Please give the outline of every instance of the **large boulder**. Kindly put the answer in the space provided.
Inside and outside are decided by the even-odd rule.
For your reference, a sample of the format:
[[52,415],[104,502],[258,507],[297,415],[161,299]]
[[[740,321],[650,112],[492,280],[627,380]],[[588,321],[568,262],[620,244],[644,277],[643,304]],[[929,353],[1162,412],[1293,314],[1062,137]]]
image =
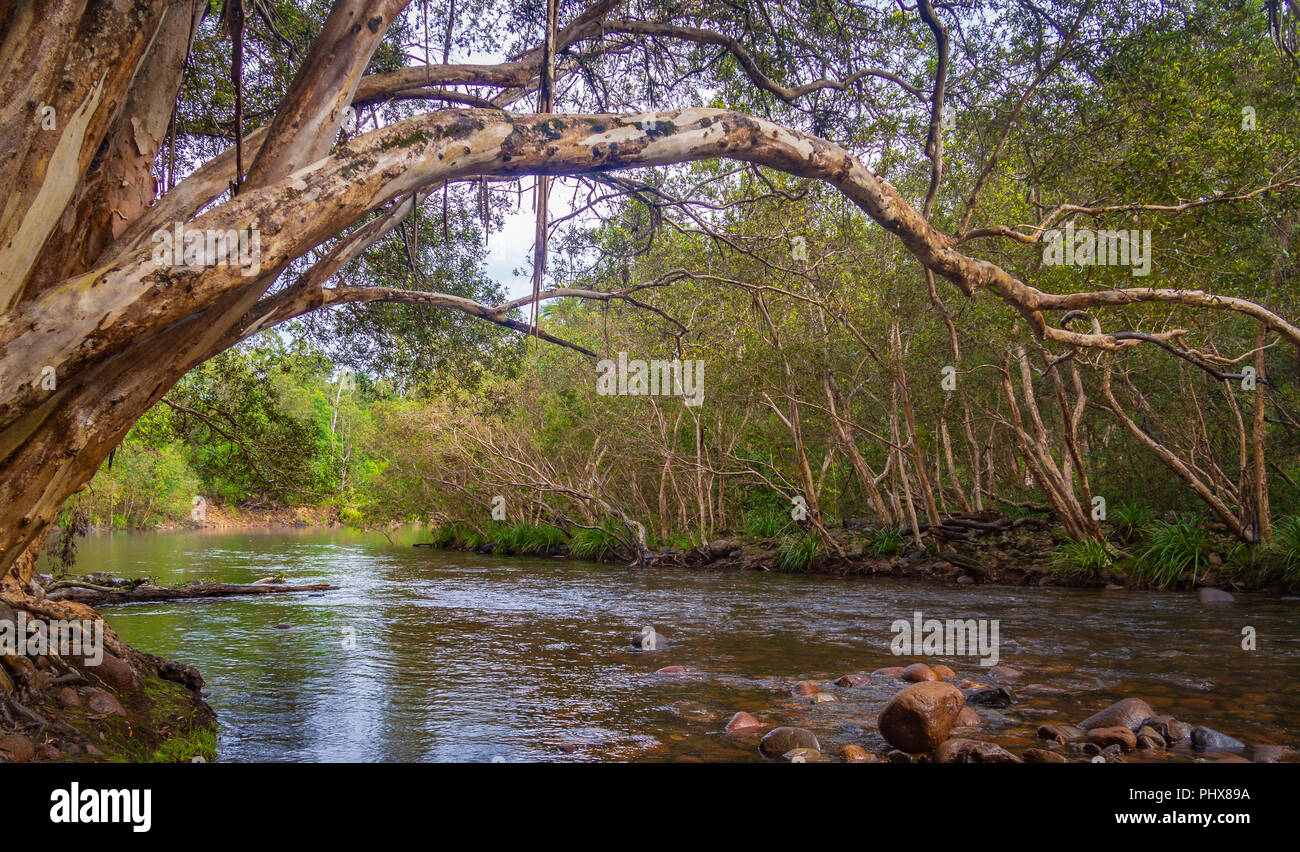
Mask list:
[[1136,698],[1125,698],[1079,723],[1078,727],[1086,731],[1096,728],[1123,727],[1135,732],[1149,719],[1156,715],[1153,710],[1144,700]]
[[914,754],[931,752],[946,739],[956,722],[964,703],[963,694],[954,686],[936,680],[914,684],[905,688],[889,701],[880,714],[878,723],[881,734],[894,748]]
[[760,752],[769,757],[780,757],[790,751],[803,748],[820,751],[820,745],[815,735],[806,729],[793,727],[778,727],[767,733],[760,742]]
[[1230,603],[1235,600],[1232,594],[1216,588],[1207,587],[1203,587],[1198,590],[1197,596],[1200,602],[1206,604]]

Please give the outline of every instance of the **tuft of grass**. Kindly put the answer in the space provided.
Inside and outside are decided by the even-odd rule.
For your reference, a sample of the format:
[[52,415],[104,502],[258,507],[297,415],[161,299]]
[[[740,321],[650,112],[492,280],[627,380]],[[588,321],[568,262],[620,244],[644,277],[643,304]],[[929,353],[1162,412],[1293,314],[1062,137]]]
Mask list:
[[1122,503],[1113,508],[1110,514],[1110,520],[1118,537],[1122,542],[1131,543],[1139,537],[1143,529],[1152,524],[1156,518],[1150,509],[1134,503]]
[[501,524],[494,528],[492,538],[501,553],[521,555],[535,555],[549,552],[562,543],[565,537],[563,531],[549,524],[536,524],[524,521],[509,525]]
[[1274,527],[1273,555],[1277,561],[1282,580],[1291,586],[1300,585],[1300,516],[1290,516],[1281,519]]
[[618,539],[606,529],[602,528],[589,529],[583,528],[577,528],[571,533],[569,541],[569,552],[575,558],[598,561],[611,557],[618,551]]
[[1111,565],[1111,559],[1104,545],[1090,540],[1073,540],[1057,547],[1050,556],[1048,562],[1053,571],[1058,575],[1081,579],[1096,579]]
[[1161,588],[1170,586],[1178,582],[1187,571],[1191,570],[1193,583],[1203,567],[1211,545],[1209,534],[1196,518],[1185,517],[1173,522],[1156,521],[1144,530],[1148,545],[1135,562],[1132,570],[1135,577]]
[[867,540],[866,549],[871,553],[877,556],[889,556],[898,552],[904,542],[904,536],[901,530],[894,528],[882,528],[872,532]]
[[744,531],[749,535],[761,539],[773,539],[780,535],[789,522],[789,518],[775,511],[769,510],[757,510],[746,514]]
[[778,550],[779,561],[778,566],[780,571],[793,572],[806,571],[812,564],[819,551],[820,543],[816,534],[802,531],[796,534],[784,536]]

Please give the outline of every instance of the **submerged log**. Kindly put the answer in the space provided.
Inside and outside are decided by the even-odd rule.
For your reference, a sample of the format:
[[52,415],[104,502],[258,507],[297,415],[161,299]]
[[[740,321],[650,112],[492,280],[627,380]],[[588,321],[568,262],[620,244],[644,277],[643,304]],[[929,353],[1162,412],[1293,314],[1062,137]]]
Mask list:
[[103,587],[75,586],[61,588],[48,594],[49,600],[68,600],[93,606],[122,603],[160,601],[298,592],[331,591],[339,587],[328,584],[288,585],[282,584],[264,584],[200,583],[192,586],[171,588],[144,585],[129,589],[107,589]]

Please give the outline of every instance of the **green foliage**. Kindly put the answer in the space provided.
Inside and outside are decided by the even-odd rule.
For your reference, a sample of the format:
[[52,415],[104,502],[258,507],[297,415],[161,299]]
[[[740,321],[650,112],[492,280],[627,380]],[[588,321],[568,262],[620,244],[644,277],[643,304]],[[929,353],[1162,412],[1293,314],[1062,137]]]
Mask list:
[[1053,571],[1062,576],[1079,579],[1098,579],[1111,564],[1111,559],[1104,544],[1089,540],[1072,540],[1056,547],[1049,558],[1049,564]]
[[608,530],[608,522],[604,528],[575,528],[571,534],[569,542],[569,553],[576,558],[594,561],[600,561],[613,557],[619,549],[619,539]]
[[904,536],[901,530],[894,528],[883,528],[872,531],[867,540],[866,550],[876,556],[889,556],[898,552],[904,540]]
[[777,511],[766,509],[758,509],[745,514],[745,533],[759,539],[772,539],[780,535],[789,523],[789,517]]
[[500,524],[494,527],[490,534],[491,541],[497,545],[498,552],[506,554],[531,555],[551,552],[563,542],[565,537],[564,532],[555,526],[547,524],[535,524],[528,522],[519,522],[514,524]]
[[1300,516],[1289,516],[1280,520],[1274,527],[1274,537],[1273,552],[1282,581],[1292,587],[1300,585]]
[[1151,510],[1139,504],[1131,502],[1122,502],[1113,508],[1110,514],[1110,519],[1117,535],[1121,541],[1128,543],[1136,540],[1144,529],[1154,521],[1155,515]]
[[816,533],[804,531],[783,537],[778,552],[778,569],[787,572],[798,572],[805,571],[811,567],[820,549],[820,541]]
[[1141,553],[1132,568],[1133,577],[1161,588],[1168,587],[1178,583],[1186,572],[1191,571],[1193,583],[1202,568],[1210,549],[1211,541],[1207,531],[1197,518],[1183,517],[1173,521],[1156,521],[1146,529],[1147,548]]

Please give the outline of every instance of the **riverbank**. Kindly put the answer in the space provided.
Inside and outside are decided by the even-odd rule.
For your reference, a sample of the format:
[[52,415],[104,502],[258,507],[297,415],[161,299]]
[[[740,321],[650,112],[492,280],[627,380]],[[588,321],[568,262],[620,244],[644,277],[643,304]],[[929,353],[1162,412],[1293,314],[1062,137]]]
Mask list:
[[[1163,522],[1150,537],[1163,537],[1159,543],[1144,541],[1139,530],[1130,530],[1124,540],[1095,545],[1070,542],[1050,520],[1032,515],[1013,519],[993,512],[944,517],[938,526],[921,525],[918,536],[907,530],[882,529],[863,520],[828,529],[828,542],[806,528],[778,536],[733,535],[720,537],[697,547],[651,551],[645,564],[658,567],[801,573],[840,576],[885,576],[921,579],[955,585],[1063,586],[1119,590],[1127,588],[1185,590],[1203,588],[1288,594],[1298,590],[1297,576],[1279,559],[1256,559],[1247,547],[1201,527],[1183,527],[1187,521]],[[501,524],[482,532],[454,524],[437,530],[424,546],[504,555],[542,556],[628,564],[631,559],[624,541],[605,530],[583,531],[569,538],[544,525]]]
[[[202,698],[203,678],[195,668],[132,649],[88,607],[77,603],[8,597],[0,601],[0,631],[16,637],[14,624],[32,632],[0,657],[0,762],[26,763],[40,761],[87,762],[186,762],[215,760],[218,731],[216,714]],[[84,630],[71,655],[67,647],[36,638],[51,636],[68,624],[95,625]]]

